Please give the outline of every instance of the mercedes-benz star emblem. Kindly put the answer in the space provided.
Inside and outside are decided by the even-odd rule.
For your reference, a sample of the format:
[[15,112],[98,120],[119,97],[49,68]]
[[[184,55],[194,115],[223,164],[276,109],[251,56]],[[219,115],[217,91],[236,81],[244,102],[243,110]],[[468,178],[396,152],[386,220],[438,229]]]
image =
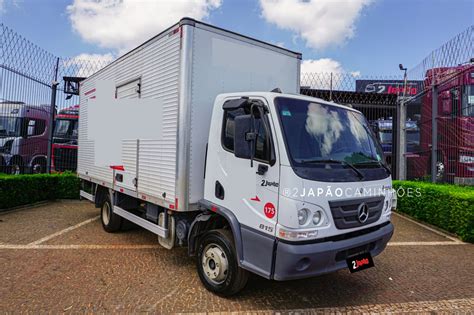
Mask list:
[[366,222],[369,216],[369,208],[367,204],[365,203],[363,203],[359,205],[358,210],[358,221],[363,224],[364,223]]

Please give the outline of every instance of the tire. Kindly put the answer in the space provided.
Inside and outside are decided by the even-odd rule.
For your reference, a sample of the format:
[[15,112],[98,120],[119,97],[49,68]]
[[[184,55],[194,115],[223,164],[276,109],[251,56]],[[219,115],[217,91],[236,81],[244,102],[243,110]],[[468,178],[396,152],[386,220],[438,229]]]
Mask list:
[[41,174],[46,172],[46,161],[45,161],[41,159],[37,159],[39,160],[35,160],[33,164],[32,162],[31,173],[34,174]]
[[238,266],[237,257],[232,233],[228,230],[212,230],[203,235],[199,240],[198,244],[197,259],[197,268],[200,279],[206,289],[221,296],[230,296],[235,294],[242,290],[246,284],[248,279],[248,272]]
[[101,209],[101,216],[100,214],[102,225],[103,227],[106,232],[112,233],[116,232],[120,230],[122,225],[123,219],[112,211],[112,206],[109,195],[107,196],[102,204]]
[[10,164],[8,168],[8,173],[11,175],[18,175],[23,174],[24,171],[22,163],[18,160],[14,159]]

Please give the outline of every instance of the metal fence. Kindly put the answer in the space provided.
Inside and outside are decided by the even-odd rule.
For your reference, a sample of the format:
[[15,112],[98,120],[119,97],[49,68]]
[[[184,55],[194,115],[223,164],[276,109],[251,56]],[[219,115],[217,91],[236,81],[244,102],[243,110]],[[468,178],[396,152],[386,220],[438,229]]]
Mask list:
[[405,121],[399,121],[400,126],[405,125],[399,147],[405,151],[400,156],[405,167],[399,170],[400,177],[402,178],[470,185],[474,185],[474,31],[474,26],[471,26],[434,51],[419,64],[407,73],[408,78],[420,83],[417,89],[410,92],[409,86],[406,91],[406,96],[400,104],[401,114]]
[[64,93],[66,84],[63,77],[85,77],[104,67],[111,60],[71,58],[60,58],[48,52],[32,43],[4,25],[0,23],[0,172],[16,174],[23,173],[43,173],[49,170],[58,171],[75,170],[77,157],[77,131],[79,110],[78,106],[79,102],[78,96]]
[[[474,175],[474,59],[474,50],[473,46],[474,26],[471,26],[441,47],[435,50],[418,65],[404,75],[384,76],[363,76],[352,73],[301,73],[301,93],[342,104],[349,105],[363,112],[382,145],[386,161],[392,168],[394,177],[466,184],[472,184]],[[33,44],[4,25],[0,24],[0,172],[17,173],[35,173],[51,171],[75,170],[77,157],[78,96],[64,93],[69,86],[67,77],[87,77],[112,61],[112,56],[104,59],[88,55],[71,58],[60,58]]]

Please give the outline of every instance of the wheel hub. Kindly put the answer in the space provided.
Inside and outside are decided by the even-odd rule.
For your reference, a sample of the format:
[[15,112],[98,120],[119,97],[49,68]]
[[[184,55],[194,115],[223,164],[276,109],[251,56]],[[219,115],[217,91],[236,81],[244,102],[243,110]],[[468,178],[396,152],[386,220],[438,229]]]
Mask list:
[[212,282],[218,284],[224,282],[227,277],[228,271],[228,261],[227,257],[222,249],[219,245],[214,244],[210,244],[205,247],[204,253],[202,257],[202,264],[204,273],[207,278]]
[[108,202],[104,203],[102,210],[102,218],[105,225],[108,225],[110,220],[110,208]]

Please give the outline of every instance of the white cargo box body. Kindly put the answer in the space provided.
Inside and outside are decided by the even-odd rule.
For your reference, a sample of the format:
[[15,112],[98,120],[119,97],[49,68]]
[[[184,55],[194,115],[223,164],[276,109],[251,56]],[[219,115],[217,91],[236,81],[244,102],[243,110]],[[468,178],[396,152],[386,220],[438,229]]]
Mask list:
[[[147,201],[178,211],[194,210],[198,201],[203,198],[205,158],[212,110],[216,96],[221,93],[249,91],[269,91],[277,87],[288,93],[299,93],[300,54],[186,18],[178,23],[115,61],[81,83],[78,165],[78,174],[82,178]],[[109,150],[114,154],[122,156],[107,157],[118,161],[112,165],[104,165],[97,162],[97,120],[104,123],[103,133],[107,132],[113,122],[122,122],[121,132],[106,134],[111,143],[121,142],[119,151]],[[117,110],[99,111],[104,104],[99,98],[104,81],[113,86],[116,101],[125,100],[129,107],[117,106]],[[153,109],[135,103],[144,100],[153,100]],[[146,128],[146,135],[133,136],[135,130]]]

